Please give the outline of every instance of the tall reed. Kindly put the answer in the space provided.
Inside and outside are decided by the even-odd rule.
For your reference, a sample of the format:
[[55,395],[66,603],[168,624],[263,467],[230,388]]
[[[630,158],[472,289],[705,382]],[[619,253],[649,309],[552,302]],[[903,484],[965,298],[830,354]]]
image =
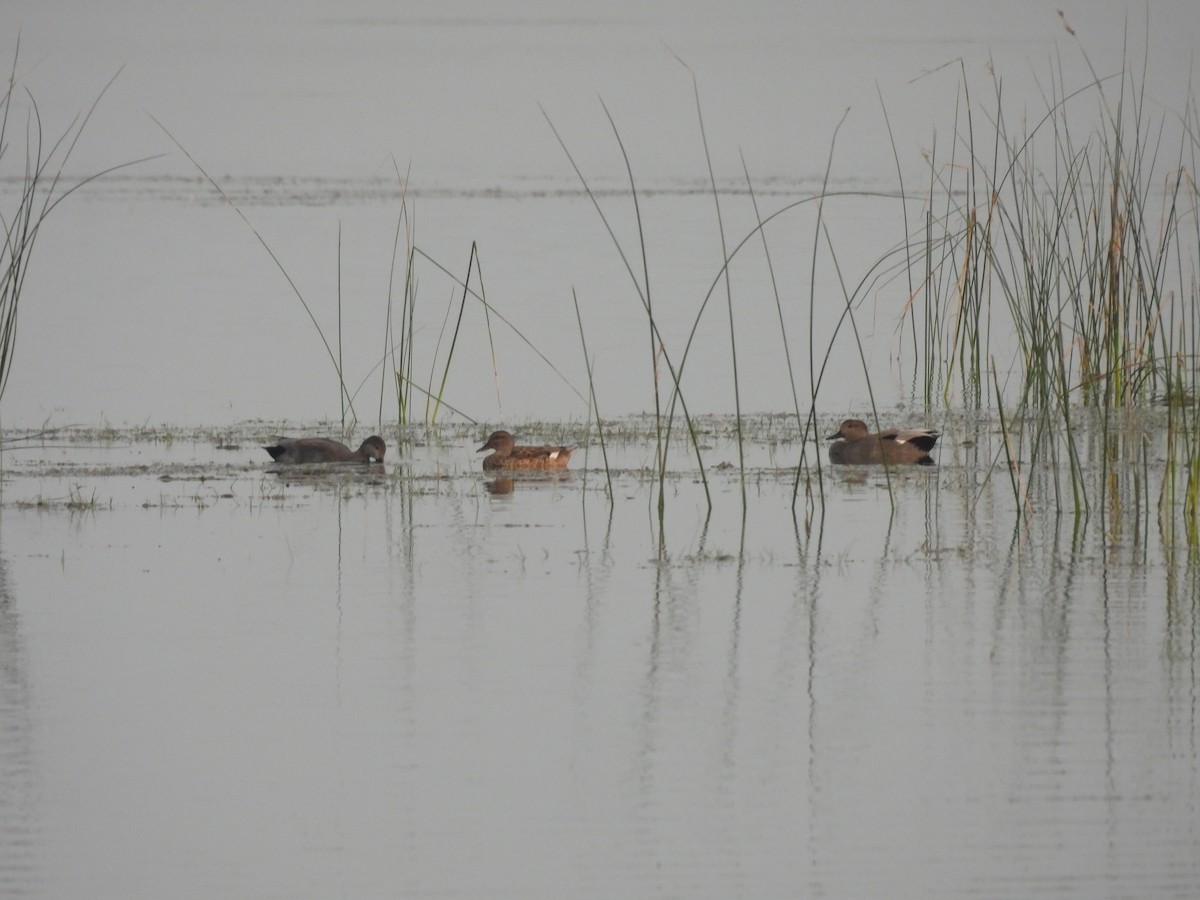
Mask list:
[[[747,510],[745,466],[745,455],[740,387],[737,360],[737,347],[732,285],[728,265],[722,265],[721,277],[724,284],[730,346],[731,369],[735,414],[735,420],[739,468],[739,482],[741,495],[743,520]],[[696,114],[704,152],[723,260],[728,260],[729,256],[725,227],[721,209],[720,196],[713,168],[707,133],[704,125],[698,78],[689,65],[676,55],[676,60],[687,69],[691,77],[696,107]]]
[[[1161,177],[1147,169],[1147,154],[1157,154],[1146,124],[1131,136],[1124,135],[1124,103],[1108,121],[1111,130],[1093,136],[1079,149],[1072,145],[1065,97],[1054,103],[1034,135],[1006,145],[1009,156],[1005,172],[991,184],[985,227],[978,228],[974,209],[965,209],[964,262],[980,300],[1000,294],[1021,347],[1017,362],[1024,374],[1022,394],[1035,401],[1076,399],[1087,405],[1131,404],[1162,396],[1170,384],[1164,364],[1171,359],[1171,334],[1162,327],[1164,316],[1176,316],[1195,327],[1197,260],[1173,253],[1181,215],[1194,217],[1200,195],[1182,167]],[[1033,139],[1044,128],[1057,136],[1051,181],[1039,160]],[[1147,205],[1155,193],[1161,204],[1154,210]],[[1193,375],[1186,388],[1196,387]]]
[[[382,363],[380,370],[379,422],[382,427],[385,384],[389,370],[395,382],[398,423],[402,426],[408,423],[408,412],[411,401],[411,391],[405,390],[405,378],[411,383],[412,355],[409,351],[414,340],[413,309],[415,302],[415,289],[413,279],[413,246],[415,239],[415,225],[407,200],[407,188],[410,172],[402,177],[393,160],[395,172],[401,191],[401,205],[394,236],[389,274]],[[396,337],[393,319],[396,289],[395,282],[399,256],[403,246],[405,262],[399,326],[399,338]]]
[[[230,206],[259,242],[283,277],[315,328],[338,379],[339,399],[341,405],[343,430],[347,430],[347,413],[354,422],[358,418],[353,405],[354,396],[346,383],[340,351],[335,351],[299,286],[287,270],[282,261],[238,204],[203,167],[171,132],[152,115],[152,120],[182,153],[225,203]],[[336,299],[339,324],[338,338],[340,341],[340,322],[341,308],[339,279],[339,293]],[[339,242],[338,264],[340,270],[340,246]]]
[[609,465],[604,425],[600,412],[595,389],[593,363],[589,355],[577,293],[573,289],[572,296],[579,331],[583,356],[588,376],[589,394],[589,411],[594,414],[606,478],[606,492],[610,505],[614,502],[614,497],[611,472]]
[[102,89],[82,116],[77,116],[58,138],[47,143],[39,109],[32,93],[26,88],[19,89],[18,66],[20,43],[18,36],[7,86],[0,100],[0,173],[4,172],[11,149],[10,126],[17,130],[15,106],[22,96],[28,105],[23,134],[24,156],[16,161],[19,168],[17,196],[13,208],[0,209],[0,227],[3,231],[3,243],[0,247],[0,399],[6,389],[15,354],[19,308],[36,243],[44,222],[63,200],[87,184],[112,172],[156,158],[152,156],[115,165],[69,184],[63,184],[65,168],[99,103],[120,74],[120,69]]
[[[1085,516],[1092,508],[1109,509],[1107,467],[1116,464],[1117,441],[1106,441],[1099,480],[1087,486],[1074,424],[1081,408],[1101,410],[1097,424],[1104,432],[1118,421],[1115,410],[1196,396],[1200,372],[1194,335],[1200,330],[1200,252],[1196,249],[1200,195],[1194,176],[1200,123],[1191,100],[1177,119],[1151,112],[1144,88],[1145,72],[1131,73],[1127,64],[1116,76],[1098,77],[1088,61],[1091,80],[1071,89],[1064,83],[1061,62],[1044,85],[1045,110],[1027,131],[1011,126],[1001,80],[994,73],[989,102],[979,116],[964,73],[950,158],[930,153],[925,233],[909,232],[908,245],[921,247],[925,278],[908,309],[920,347],[918,365],[925,370],[926,400],[939,390],[944,403],[976,407],[986,405],[984,361],[1010,356],[1009,396],[994,401],[1010,405],[1009,421],[1031,425],[1030,462],[1064,474],[1070,484],[1054,487],[1056,507]],[[1082,121],[1079,108],[1090,101],[1099,115]],[[996,335],[1013,334],[1012,347],[997,344]],[[1194,447],[1179,464],[1194,466]],[[1179,144],[1167,143],[1172,123]]]
[[682,361],[676,367],[661,335],[653,309],[649,272],[649,265],[638,191],[631,163],[615,121],[605,104],[600,102],[611,127],[623,160],[628,179],[638,235],[641,279],[635,271],[630,256],[622,246],[589,183],[548,114],[543,108],[543,115],[605,227],[629,276],[646,315],[653,383],[656,467],[658,481],[657,502],[657,516],[661,528],[665,515],[667,464],[671,415],[667,415],[659,388],[659,359],[666,366],[671,384],[670,406],[672,411],[677,400],[685,421],[704,489],[708,514],[712,512],[712,500],[695,423],[688,410],[681,384]]

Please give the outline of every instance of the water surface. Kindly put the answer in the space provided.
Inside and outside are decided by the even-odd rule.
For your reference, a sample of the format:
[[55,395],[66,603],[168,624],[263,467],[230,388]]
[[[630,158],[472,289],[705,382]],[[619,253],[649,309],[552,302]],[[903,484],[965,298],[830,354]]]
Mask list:
[[[1106,441],[1075,414],[1089,513],[1073,516],[1069,471],[1033,465],[1032,424],[1017,447],[1018,495],[996,418],[925,406],[903,313],[915,286],[902,262],[871,270],[924,223],[931,157],[946,178],[969,93],[977,123],[1001,84],[1007,120],[1019,131],[1042,117],[1049,97],[1136,70],[1173,156],[1200,22],[1184,0],[1092,3],[1058,12],[1041,4],[635,4],[317,3],[5,3],[0,23],[52,139],[124,67],[76,145],[67,180],[153,155],[78,192],[46,220],[25,284],[14,369],[3,398],[0,509],[0,895],[18,897],[768,897],[1193,897],[1199,894],[1196,564],[1158,410],[1138,410]],[[798,428],[828,346],[834,353],[819,393],[821,435],[847,414],[943,429],[935,469],[795,472],[825,451]],[[474,246],[473,284],[490,306],[467,300],[437,428],[398,430],[387,328],[397,228],[416,247],[415,380],[438,384]],[[274,433],[339,433],[343,401],[329,356],[341,351],[359,439],[378,429],[391,446],[383,468],[281,473],[258,447]],[[584,445],[562,478],[485,480],[474,449],[494,426]],[[682,380],[703,457],[690,450],[677,419],[665,477],[655,478],[654,392],[668,383],[634,280],[649,284],[662,346],[678,364],[697,323]],[[1069,105],[1077,147],[1101,129],[1111,79]],[[10,130],[0,187],[4,210],[21,183],[20,139]],[[776,210],[763,244],[751,240],[719,284],[723,255]],[[608,437],[606,466],[588,403],[588,363]],[[998,327],[987,347],[1001,376],[1016,356]],[[251,222],[248,228],[162,128],[189,152]],[[854,289],[857,333],[833,331]],[[741,403],[749,440],[739,452],[731,412]],[[739,394],[733,390],[729,309],[736,328]],[[279,267],[309,304],[327,347]]]
[[799,443],[785,432],[751,448],[746,518],[727,422],[705,434],[713,515],[685,446],[675,452],[661,530],[643,441],[611,446],[612,503],[594,442],[567,475],[498,485],[475,470],[477,437],[451,430],[367,471],[279,472],[246,434],[211,438],[98,442],[8,452],[3,514],[4,880],[12,896],[162,896],[185,884],[199,895],[380,896],[769,896],[820,893],[836,896],[1189,896],[1200,882],[1196,851],[1196,567],[1185,551],[1165,544],[1151,512],[1081,530],[1041,505],[1028,527],[1012,529],[1012,492],[985,464],[997,447],[988,430],[946,441],[937,466],[895,473],[889,485],[881,470],[825,471],[823,504],[811,518],[791,500]]
[[[928,183],[961,170],[964,109],[969,97],[983,144],[998,89],[1009,129],[1031,130],[1055,95],[1081,90],[1067,107],[1077,147],[1101,130],[1120,79],[1083,91],[1096,78],[1134,71],[1145,88],[1146,118],[1163,117],[1162,160],[1177,155],[1198,28],[1188,2],[1109,2],[1064,10],[1073,38],[1054,9],[1030,2],[996,7],[925,1],[921,14],[884,3],[798,7],[789,3],[588,5],[527,0],[498,11],[475,3],[301,3],[239,4],[209,1],[166,10],[155,4],[5,4],[0,21],[22,39],[18,75],[37,101],[47,139],[58,137],[120,69],[72,154],[68,173],[78,177],[144,157],[155,157],[85,189],[48,218],[27,276],[18,348],[2,414],[6,427],[75,424],[214,426],[254,418],[317,421],[342,415],[334,369],[313,324],[269,254],[162,128],[236,201],[302,294],[332,347],[340,345],[363,422],[396,409],[391,378],[382,378],[389,293],[398,305],[404,276],[391,274],[402,183],[409,199],[408,231],[417,248],[416,370],[424,387],[442,367],[461,292],[450,274],[465,279],[473,244],[480,255],[472,283],[511,327],[472,299],[463,316],[445,397],[475,420],[585,419],[588,357],[593,360],[600,411],[611,418],[653,410],[654,367],[642,304],[629,272],[571,163],[588,179],[638,281],[646,280],[667,350],[676,361],[725,258],[709,172],[719,186],[726,250],[751,234],[759,218],[800,202],[768,226],[769,269],[759,239],[750,242],[730,270],[743,409],[772,413],[794,408],[791,385],[807,397],[847,295],[865,281],[857,323],[878,401],[887,407],[915,396],[904,310],[921,277],[870,268],[907,239],[923,240]],[[698,327],[684,382],[695,412],[729,413],[735,409],[725,289],[720,284]],[[848,361],[819,386],[826,409],[846,412],[868,403],[867,379]],[[12,197],[24,170],[15,140],[0,173],[0,202]],[[1002,373],[1012,365],[1014,352],[998,329],[990,348]],[[626,157],[639,195],[647,264],[644,270]],[[845,329],[833,344],[837,358],[859,358]],[[813,197],[827,189],[820,237]],[[576,297],[590,348],[584,357],[574,305]]]

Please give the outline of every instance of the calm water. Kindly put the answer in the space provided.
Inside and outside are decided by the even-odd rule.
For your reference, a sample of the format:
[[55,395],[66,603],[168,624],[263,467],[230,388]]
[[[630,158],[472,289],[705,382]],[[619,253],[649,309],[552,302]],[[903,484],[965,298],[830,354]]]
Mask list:
[[[796,434],[778,314],[761,249],[733,267],[742,405],[752,411],[743,515],[724,288],[700,324],[684,384],[700,423],[711,515],[694,454],[674,444],[659,526],[652,431],[635,415],[653,407],[653,373],[641,306],[622,261],[538,106],[558,127],[627,251],[638,241],[622,158],[597,95],[613,113],[638,181],[656,312],[676,360],[722,258],[690,76],[672,52],[694,67],[730,241],[754,228],[742,155],[764,211],[818,192],[836,130],[832,189],[894,193],[897,165],[879,105],[882,92],[906,179],[922,178],[922,150],[949,142],[961,73],[983,94],[1000,72],[1015,121],[1042,114],[1041,77],[1050,61],[1073,86],[1091,78],[1078,46],[1042,3],[801,6],[793,4],[403,4],[14,4],[0,8],[0,34],[21,33],[21,74],[54,137],[123,64],[68,168],[80,174],[161,152],[75,195],[48,219],[28,278],[15,364],[2,407],[6,438],[43,426],[86,426],[4,446],[0,500],[0,895],[18,897],[1193,897],[1200,893],[1199,585],[1174,499],[1161,500],[1165,453],[1155,413],[1127,425],[1129,439],[1106,469],[1097,443],[1081,437],[1086,478],[1114,489],[1085,522],[1057,512],[1053,481],[1034,481],[1021,527],[995,421],[919,411],[897,321],[910,289],[901,277],[873,283],[858,321],[879,401],[890,421],[941,427],[937,467],[894,474],[828,471],[793,500],[794,464],[824,451]],[[468,303],[446,397],[467,416],[398,442],[390,382],[380,379],[392,244],[402,205],[393,166],[406,173],[418,261],[417,371],[440,372],[461,289],[474,241],[492,317]],[[383,471],[280,476],[257,445],[276,431],[334,433],[341,410],[333,371],[314,327],[259,241],[146,114],[160,121],[233,196],[334,337],[340,225],[343,343],[362,436],[379,428],[391,446]],[[1181,109],[1200,22],[1186,1],[1063,8],[1096,68],[1119,70],[1125,22],[1138,49],[1150,19],[1148,86],[1155,108]],[[808,394],[809,342],[824,348],[843,301],[830,254],[810,273],[815,216],[811,203],[778,218],[768,234],[800,396]],[[612,502],[595,438],[560,479],[485,481],[474,450],[493,423],[521,426],[527,438],[581,440],[587,379],[572,295],[578,296],[602,414],[614,418]],[[854,280],[905,236],[898,201],[854,195],[823,208],[843,277]],[[821,385],[822,434],[869,405],[857,362]],[[823,299],[809,329],[809,280]]]
[[986,427],[941,449],[938,468],[906,471],[893,480],[894,515],[882,472],[826,473],[824,515],[792,518],[792,469],[800,447],[786,429],[750,450],[749,514],[742,518],[733,444],[714,424],[706,442],[714,512],[707,522],[698,471],[679,447],[661,533],[653,516],[644,442],[610,448],[615,500],[607,502],[595,445],[568,477],[519,481],[505,494],[474,471],[476,440],[449,432],[371,475],[279,476],[251,440],[224,451],[203,440],[41,446],[7,453],[3,538],[3,883],[10,896],[156,896],[179,894],[259,896],[1191,896],[1197,888],[1197,588],[1194,561],[1164,545],[1152,512],[1074,530],[1041,501],[1029,528],[1012,529],[1012,495],[1004,478],[985,478],[995,441]]

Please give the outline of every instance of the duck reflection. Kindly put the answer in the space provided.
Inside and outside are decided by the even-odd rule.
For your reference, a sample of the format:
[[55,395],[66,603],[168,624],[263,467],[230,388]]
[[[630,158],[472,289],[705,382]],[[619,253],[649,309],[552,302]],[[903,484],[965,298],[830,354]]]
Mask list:
[[550,475],[516,475],[502,475],[484,480],[484,485],[487,491],[494,495],[505,495],[513,493],[517,484],[533,487],[573,481],[571,475],[567,473]]
[[515,479],[510,476],[503,476],[485,481],[486,490],[490,493],[496,495],[505,495],[513,493]]

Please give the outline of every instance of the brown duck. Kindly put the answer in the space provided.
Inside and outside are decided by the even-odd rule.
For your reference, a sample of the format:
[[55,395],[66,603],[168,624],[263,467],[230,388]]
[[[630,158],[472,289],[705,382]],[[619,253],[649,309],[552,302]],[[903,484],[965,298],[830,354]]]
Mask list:
[[382,462],[386,451],[386,445],[380,436],[371,436],[362,442],[359,450],[353,451],[344,444],[334,440],[323,438],[278,438],[275,444],[263,447],[277,463],[294,464],[347,462]]
[[493,432],[486,442],[475,452],[482,452],[490,449],[495,451],[483,459],[483,471],[510,470],[558,470],[565,469],[573,449],[561,446],[516,446],[514,436],[505,430]]
[[899,465],[906,464],[933,465],[934,461],[929,454],[939,437],[939,432],[931,429],[887,429],[872,435],[864,421],[856,419],[847,419],[841,423],[838,431],[828,436],[827,440],[839,439],[829,447],[830,461],[834,464],[880,464]]

